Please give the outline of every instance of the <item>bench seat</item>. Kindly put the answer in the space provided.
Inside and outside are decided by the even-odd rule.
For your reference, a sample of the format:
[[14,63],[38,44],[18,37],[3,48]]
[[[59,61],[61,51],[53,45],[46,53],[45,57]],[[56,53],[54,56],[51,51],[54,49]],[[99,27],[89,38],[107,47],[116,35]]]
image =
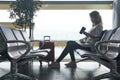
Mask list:
[[[24,62],[24,64],[28,62],[29,61],[34,60],[36,59],[40,61],[43,61],[50,62],[46,60],[46,57],[49,53],[50,49],[40,49],[40,48],[36,50],[33,50],[33,47],[31,42],[33,42],[34,40],[33,41],[28,40],[30,41],[25,40],[22,34],[21,35],[21,30],[16,30],[18,29],[11,28],[1,25],[0,26],[0,61],[9,60],[11,64],[10,72],[9,73],[4,75],[5,76],[0,77],[0,80],[3,80],[9,78],[7,79],[12,78],[12,79],[17,80],[13,78],[16,78],[16,76],[19,77],[29,80],[35,80],[32,77],[18,73],[18,68],[19,68],[18,66],[22,65]],[[36,40],[34,41],[37,41],[43,44],[42,45],[43,47],[44,43],[44,42],[37,40]]]

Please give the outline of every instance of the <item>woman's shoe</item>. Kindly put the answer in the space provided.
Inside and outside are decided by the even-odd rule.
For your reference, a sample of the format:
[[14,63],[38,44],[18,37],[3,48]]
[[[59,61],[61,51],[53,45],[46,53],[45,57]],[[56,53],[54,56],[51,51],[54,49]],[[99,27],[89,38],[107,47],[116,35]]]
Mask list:
[[77,66],[75,61],[73,61],[67,64],[66,65],[65,63],[66,67],[76,68]]
[[51,68],[60,68],[60,63],[58,62],[54,62],[48,66]]

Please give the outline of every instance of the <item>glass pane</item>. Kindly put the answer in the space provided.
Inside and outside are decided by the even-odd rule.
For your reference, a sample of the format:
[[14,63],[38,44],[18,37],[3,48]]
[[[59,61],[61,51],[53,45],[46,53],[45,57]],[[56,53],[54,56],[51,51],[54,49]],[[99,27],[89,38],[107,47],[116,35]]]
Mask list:
[[[89,13],[93,10],[41,10],[35,14],[38,15],[34,17],[35,26],[34,31],[34,37],[35,39],[39,39],[42,40],[44,35],[48,35],[51,36],[52,41],[53,40],[77,40],[85,36],[80,34],[79,33],[79,32],[82,26],[87,27],[87,31],[88,30],[90,29],[92,24],[91,23],[89,16]],[[102,17],[104,29],[108,29],[112,28],[112,16],[113,18],[112,13],[113,13],[112,10],[98,10],[100,13]],[[1,13],[0,18],[1,16],[0,21],[1,22],[13,22],[14,20],[15,19],[10,19],[9,16],[9,11],[7,10],[0,10],[0,15]],[[106,15],[107,13],[107,17]]]
[[0,10],[0,22],[11,22],[15,21],[15,19],[11,19],[9,18],[10,14],[9,10]]
[[[42,40],[44,35],[48,35],[51,36],[52,41],[53,40],[78,40],[83,37],[85,36],[80,34],[79,33],[79,32],[81,28],[82,26],[83,28],[83,26],[87,28],[86,32],[87,31],[92,27],[92,25],[89,17],[89,13],[94,10],[41,10],[35,15],[37,15],[34,19],[35,24],[34,33],[34,38],[36,39],[40,39]],[[104,29],[111,29],[112,27],[112,10],[96,10],[99,11],[102,17]],[[106,15],[107,13],[107,17]]]

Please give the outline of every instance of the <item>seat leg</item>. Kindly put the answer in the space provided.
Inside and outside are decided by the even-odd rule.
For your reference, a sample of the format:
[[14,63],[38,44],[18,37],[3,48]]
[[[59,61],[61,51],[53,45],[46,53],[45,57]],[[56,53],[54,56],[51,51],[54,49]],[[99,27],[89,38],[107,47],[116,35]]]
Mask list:
[[32,80],[32,78],[26,75],[18,73],[14,74],[19,78],[28,79],[28,80]]
[[92,80],[98,80],[108,78],[112,78],[113,80],[116,79],[114,80],[118,79],[119,80],[120,78],[120,74],[116,73],[116,74],[110,72],[108,73],[104,73],[106,74],[99,75],[93,78]]
[[26,75],[18,73],[17,70],[17,62],[13,61],[11,61],[11,67],[10,72],[6,74],[1,77],[0,76],[0,80],[10,79],[11,80],[16,80],[16,78],[21,78],[29,80],[32,80],[32,78]]
[[0,76],[0,80],[3,80],[7,78],[10,78],[11,74],[10,76],[11,73],[10,72],[6,74],[1,77]]
[[0,76],[0,80],[10,79],[11,80],[17,80],[15,79],[19,78],[27,80],[25,79],[29,80],[32,80],[32,78],[26,75],[25,75],[18,73],[14,73],[14,74],[10,72],[6,74],[1,77]]
[[111,77],[111,73],[104,73],[106,74],[99,75],[95,77],[94,76],[92,80],[98,80],[102,79],[109,78]]
[[39,60],[41,66],[42,66],[42,62],[43,61]]

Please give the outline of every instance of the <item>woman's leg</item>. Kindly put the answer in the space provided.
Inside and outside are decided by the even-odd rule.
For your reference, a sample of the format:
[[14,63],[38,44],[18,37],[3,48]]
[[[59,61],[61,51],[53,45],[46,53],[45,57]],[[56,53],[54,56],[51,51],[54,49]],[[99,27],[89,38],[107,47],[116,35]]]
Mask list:
[[91,48],[89,47],[84,47],[77,43],[78,42],[72,41],[71,44],[72,42],[71,47],[69,51],[71,59],[71,61],[73,61],[74,63],[75,59],[74,52],[76,49],[80,49],[84,50],[91,51]]
[[69,52],[71,59],[71,61],[75,62],[75,58],[74,51],[73,50]]
[[90,48],[83,47],[79,44],[74,41],[68,41],[66,47],[65,48],[59,57],[56,61],[56,62],[60,62],[69,52],[71,59],[71,61],[75,61],[74,50],[77,49],[82,49],[89,50]]
[[[60,66],[59,62],[69,53],[71,58],[72,63],[73,62],[75,62],[74,50],[77,49],[85,49],[87,48],[83,47],[74,41],[68,41],[66,46],[63,51],[59,57],[56,61],[57,62],[55,62],[50,65],[48,65],[52,68],[59,68]],[[74,64],[75,64],[76,63],[74,63]],[[67,66],[68,66],[68,65],[67,64]]]
[[[50,65],[48,65],[52,68],[60,68],[60,63],[59,63],[69,52],[71,47],[70,47],[72,42],[70,41],[68,41],[66,46],[63,51],[59,57],[55,62]],[[73,58],[74,60],[74,55],[72,56]]]
[[72,60],[75,61],[74,53],[73,55],[72,51],[73,53],[72,45],[76,44],[75,43],[75,41],[68,41],[66,46],[63,51],[59,57],[56,61],[56,62],[60,62],[68,53],[72,53],[71,55],[70,55]]
[[56,61],[56,62],[60,62],[68,53],[67,47],[65,48],[64,48],[63,52],[61,54]]

